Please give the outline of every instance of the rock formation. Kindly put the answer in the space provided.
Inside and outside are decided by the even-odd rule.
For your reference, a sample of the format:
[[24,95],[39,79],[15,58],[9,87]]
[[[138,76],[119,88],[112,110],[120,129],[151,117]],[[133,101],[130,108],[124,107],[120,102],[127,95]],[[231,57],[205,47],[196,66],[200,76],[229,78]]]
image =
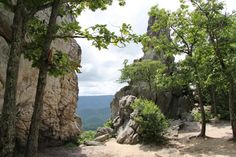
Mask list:
[[[179,118],[183,118],[184,114],[190,110],[191,110],[193,102],[192,101],[191,96],[191,92],[188,91],[188,89],[171,89],[166,92],[162,92],[150,90],[147,83],[145,82],[132,82],[132,84],[130,84],[122,89],[116,93],[114,98],[111,104],[112,119],[113,119],[118,115],[119,107],[119,100],[124,96],[129,95],[133,95],[137,97],[140,97],[148,99],[153,101],[157,104],[158,104],[161,110],[164,114],[166,117],[171,118],[177,119]],[[135,61],[152,60],[157,60],[167,65],[168,69],[167,74],[171,73],[171,71],[175,70],[171,65],[174,61],[174,57],[167,57],[164,52],[156,52],[151,44],[147,44],[147,47],[143,47],[144,55],[141,59]],[[169,29],[165,29],[159,32],[153,32],[150,27],[154,24],[155,20],[159,20],[152,17],[150,17],[149,20],[148,24],[147,35],[151,36],[156,36],[157,38],[162,34],[166,35],[171,41]]]
[[117,142],[123,144],[137,144],[139,141],[139,134],[137,133],[138,127],[139,125],[136,123],[134,118],[138,115],[138,111],[132,109],[131,104],[135,101],[136,97],[131,95],[129,95],[122,97],[119,101],[119,107],[118,114],[114,119],[112,122],[112,128],[108,128],[104,127],[102,128],[98,128],[95,137],[95,141],[103,142],[110,138],[111,137],[116,137]]
[[[40,136],[39,140],[45,144],[58,144],[71,138],[79,134],[80,131],[78,121],[75,114],[78,98],[78,90],[77,77],[75,73],[71,73],[67,75],[57,78],[50,76],[48,78],[46,87],[46,91],[44,99],[44,108],[40,130]],[[37,79],[38,73],[38,69],[31,67],[31,63],[22,56],[20,63],[19,75],[17,89],[17,120],[16,124],[17,136],[17,140],[18,144],[23,145],[26,143],[27,136],[29,129],[30,122],[32,114],[34,101],[36,90]],[[0,23],[1,21],[0,30],[0,112],[2,108],[4,92],[4,87],[6,80],[6,71],[7,63],[9,56],[9,46],[7,41],[10,37],[8,32],[11,32],[10,26],[12,22],[13,14],[7,11],[0,7]],[[73,59],[80,63],[81,57],[81,51],[80,47],[75,40],[69,40],[65,42],[64,40],[57,40],[53,42],[53,47],[54,47],[68,53],[71,59]],[[72,20],[67,17],[67,20]]]
[[131,95],[127,95],[129,96],[122,97],[120,101],[119,102],[119,114],[113,121],[113,126],[116,132],[117,136],[117,141],[118,143],[131,144],[135,144],[139,142],[139,134],[137,133],[138,125],[135,121],[134,118],[137,116],[138,112],[139,111],[134,110],[131,108],[131,104],[135,101],[136,97]]
[[[128,95],[123,97],[119,100],[119,105],[118,112],[117,116],[113,119],[112,124],[112,128],[99,128],[97,131],[95,141],[103,142],[110,138],[111,137],[115,137],[117,142],[121,144],[137,144],[140,140],[141,135],[140,134],[139,129],[140,127],[138,123],[136,122],[135,117],[140,116],[140,111],[136,109],[132,109],[131,104],[138,98],[132,95]],[[169,126],[164,135],[165,137],[174,139],[178,137],[179,131],[185,126],[185,122],[187,126],[189,122],[187,120],[183,120],[177,119],[179,120],[175,120],[171,119],[173,120],[169,120]]]

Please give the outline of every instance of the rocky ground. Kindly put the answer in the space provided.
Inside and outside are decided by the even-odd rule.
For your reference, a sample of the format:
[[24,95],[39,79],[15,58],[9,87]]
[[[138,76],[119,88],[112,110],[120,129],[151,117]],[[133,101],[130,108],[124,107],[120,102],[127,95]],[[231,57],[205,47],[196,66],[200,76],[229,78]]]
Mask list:
[[135,145],[118,144],[115,139],[111,139],[103,145],[99,146],[87,146],[70,148],[60,147],[53,148],[49,148],[41,152],[39,156],[42,157],[236,157],[236,146],[233,142],[229,141],[230,137],[232,136],[229,122],[222,122],[215,124],[207,124],[207,134],[210,138],[203,139],[189,138],[195,135],[197,135],[200,128],[198,123],[192,122],[187,122],[184,127],[179,133],[177,137],[173,138],[168,144],[164,146],[144,145],[139,144]]

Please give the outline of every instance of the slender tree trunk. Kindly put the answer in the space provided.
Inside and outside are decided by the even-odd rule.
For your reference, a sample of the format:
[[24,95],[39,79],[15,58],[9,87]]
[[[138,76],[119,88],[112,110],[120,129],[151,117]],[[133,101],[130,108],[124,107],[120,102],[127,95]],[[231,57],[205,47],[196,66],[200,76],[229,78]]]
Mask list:
[[53,35],[55,35],[55,31],[56,21],[57,18],[60,5],[60,0],[54,0],[52,7],[51,15],[50,17],[44,44],[43,47],[43,52],[41,58],[41,64],[39,70],[38,84],[37,85],[36,95],[34,107],[34,111],[32,117],[29,134],[27,144],[25,155],[25,157],[37,157],[38,145],[39,128],[41,121],[41,117],[43,110],[43,99],[46,85],[48,68],[48,54],[53,39]]
[[234,105],[235,105],[234,100],[234,82],[232,81],[229,86],[230,86],[229,89],[229,106],[230,118],[232,130],[233,136],[233,141],[236,142],[236,113],[235,109],[236,109]]
[[17,3],[13,22],[12,29],[12,37],[10,53],[7,68],[6,84],[5,87],[4,100],[1,119],[0,128],[0,156],[3,157],[12,157],[14,152],[15,144],[15,133],[16,111],[16,97],[17,85],[19,66],[20,59],[22,47],[23,33],[22,34],[23,22],[23,18],[22,14],[23,2],[22,0],[18,0]]
[[229,84],[229,107],[230,119],[231,125],[233,136],[233,141],[236,142],[236,103],[234,101],[234,78],[228,69],[229,69],[226,65],[221,54],[218,44],[218,40],[216,40],[216,43],[213,37],[211,36],[210,36],[212,44],[213,43],[215,54],[216,55],[221,67],[223,76],[224,76]]
[[202,122],[201,131],[199,135],[197,136],[200,137],[206,137],[206,119],[204,107],[203,102],[203,96],[201,87],[198,83],[197,85],[197,89],[199,97],[199,103],[201,114],[201,118]]
[[211,95],[210,93],[211,97],[211,102],[212,100],[211,105],[211,113],[215,116],[217,116],[217,106],[216,93],[216,89],[214,85],[213,84],[210,88],[211,92],[210,91]]

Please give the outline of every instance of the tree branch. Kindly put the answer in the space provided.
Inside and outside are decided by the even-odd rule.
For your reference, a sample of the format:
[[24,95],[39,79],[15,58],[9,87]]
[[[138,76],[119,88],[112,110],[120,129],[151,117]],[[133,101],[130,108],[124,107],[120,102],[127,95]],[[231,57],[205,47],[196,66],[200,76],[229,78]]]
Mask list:
[[183,43],[187,46],[187,54],[190,55],[191,55],[190,47],[188,43],[182,35],[172,26],[171,27],[176,34],[181,38]]
[[[37,7],[36,9],[32,10],[29,14],[30,16],[34,16],[38,11],[44,10],[51,7],[53,3],[54,2],[48,2],[50,3],[46,3],[42,5]],[[61,0],[61,2],[59,3],[63,4],[71,2],[75,2],[79,3],[83,1],[82,0],[78,2],[79,1],[73,0]]]
[[55,38],[60,39],[73,38],[87,38],[85,36],[77,35],[56,35],[52,38],[57,39]]

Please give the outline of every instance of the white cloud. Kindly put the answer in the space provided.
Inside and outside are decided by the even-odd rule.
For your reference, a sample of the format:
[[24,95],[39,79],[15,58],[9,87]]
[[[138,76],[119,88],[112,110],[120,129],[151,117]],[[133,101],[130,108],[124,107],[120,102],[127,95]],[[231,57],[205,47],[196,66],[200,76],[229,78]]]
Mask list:
[[[117,82],[113,81],[87,81],[82,83],[81,82],[79,90],[80,94],[81,95],[85,95],[83,96],[90,95],[114,95],[117,90],[118,89],[119,89],[123,86],[125,86],[125,84],[118,84]],[[81,94],[82,93],[84,94]]]
[[[120,84],[115,81],[119,79],[120,74],[119,69],[122,69],[124,59],[128,59],[130,63],[135,59],[142,57],[142,47],[139,45],[132,44],[122,49],[111,46],[110,45],[109,50],[105,50],[99,51],[96,48],[92,47],[90,42],[80,39],[76,41],[78,41],[82,48],[82,74],[79,74],[79,81],[80,95],[100,95],[113,94],[121,88],[124,84]],[[161,7],[166,8],[170,10],[175,10],[178,6],[178,0],[145,0],[147,1],[139,0],[126,0],[127,4],[123,7],[120,7],[117,2],[116,2],[105,11],[95,11],[97,12],[87,11],[83,12],[77,19],[84,28],[97,24],[107,24],[109,28],[113,31],[117,31],[119,26],[123,23],[128,23],[132,25],[134,32],[141,34],[145,33],[147,28],[148,22],[148,12],[151,7],[158,4]],[[236,0],[226,0],[227,7],[227,11],[235,9],[236,4]]]

